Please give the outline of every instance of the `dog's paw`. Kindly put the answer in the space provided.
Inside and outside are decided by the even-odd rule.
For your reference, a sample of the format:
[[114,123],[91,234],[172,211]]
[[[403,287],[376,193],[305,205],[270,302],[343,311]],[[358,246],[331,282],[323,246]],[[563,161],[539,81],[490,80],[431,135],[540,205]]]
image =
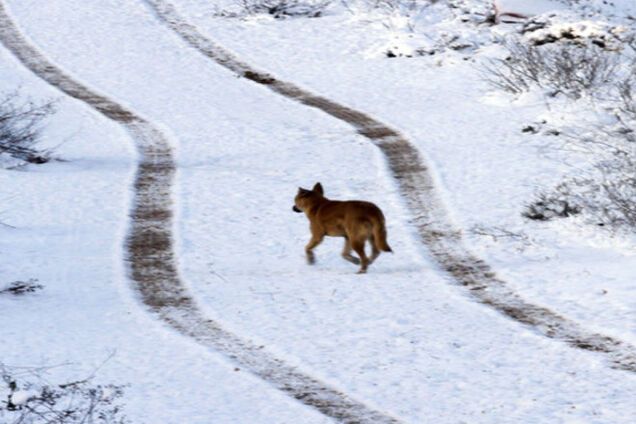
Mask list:
[[360,260],[357,258],[351,255],[347,256],[343,255],[343,257],[345,260],[357,265],[361,264],[360,263]]

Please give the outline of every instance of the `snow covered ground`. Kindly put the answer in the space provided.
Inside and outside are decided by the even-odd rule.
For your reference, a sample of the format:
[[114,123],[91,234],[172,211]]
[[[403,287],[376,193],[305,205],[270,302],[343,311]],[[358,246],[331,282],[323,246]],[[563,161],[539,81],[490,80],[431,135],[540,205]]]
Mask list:
[[[0,315],[4,324],[0,337],[0,357],[3,364],[12,367],[54,367],[44,375],[51,384],[82,380],[113,355],[97,372],[96,383],[132,384],[126,391],[127,414],[133,422],[161,423],[193,422],[236,422],[237,416],[243,422],[293,422],[297,419],[318,423],[328,421],[312,410],[304,408],[251,375],[235,371],[226,358],[207,352],[195,343],[166,331],[141,309],[132,295],[124,274],[122,246],[127,227],[130,190],[135,153],[128,136],[122,129],[78,102],[67,98],[32,75],[2,47],[0,79],[8,87],[22,87],[21,93],[36,100],[59,99],[58,111],[45,130],[45,145],[54,147],[64,141],[55,152],[66,161],[28,167],[21,171],[0,171],[3,198],[7,204],[1,221],[17,228],[1,226],[2,282],[37,278],[45,288],[36,294],[19,297],[0,295]],[[0,396],[5,401],[8,389],[2,384]]]
[[[77,0],[11,0],[6,2],[23,31],[50,59],[84,83],[112,97],[161,127],[173,140],[178,155],[177,250],[182,276],[208,316],[291,364],[363,402],[407,422],[633,422],[636,378],[630,373],[610,369],[600,357],[545,338],[475,302],[439,271],[412,233],[407,212],[378,150],[346,125],[231,74],[187,46],[141,2],[114,0],[92,3]],[[207,0],[178,0],[179,11],[212,38],[258,67],[377,117],[406,134],[431,161],[447,207],[475,250],[527,299],[549,307],[591,329],[636,342],[633,245],[574,224],[529,224],[521,220],[520,209],[538,187],[556,183],[568,169],[568,156],[548,150],[549,136],[524,136],[520,129],[544,111],[543,102],[516,102],[493,94],[478,75],[473,56],[456,51],[439,57],[386,59],[381,53],[393,39],[390,29],[369,31],[369,24],[341,13],[318,19],[215,19]],[[136,423],[326,422],[330,420],[233,365],[231,361],[166,328],[138,304],[125,277],[122,256],[135,154],[125,131],[76,101],[69,100],[30,74],[5,50],[0,48],[0,76],[9,88],[18,85],[35,98],[60,97],[60,110],[44,133],[51,146],[67,140],[56,152],[67,161],[17,171],[0,171],[2,194],[13,205],[0,218],[18,229],[1,227],[2,280],[38,278],[45,290],[23,298],[0,297],[0,309],[7,322],[0,330],[0,359],[10,365],[74,364],[52,371],[60,378],[83,377],[112,352],[116,354],[97,374],[103,381],[130,385],[125,394],[126,414]],[[363,278],[354,274],[355,267],[340,259],[341,240],[327,240],[317,249],[318,265],[307,267],[302,251],[308,236],[306,219],[290,210],[297,185],[307,187],[321,180],[330,198],[363,198],[380,204],[388,219],[389,241],[396,255],[382,255]],[[511,239],[478,234],[503,230],[522,235]]]
[[461,53],[413,60],[398,58],[394,60],[370,59],[363,53],[376,48],[377,40],[369,35],[367,23],[352,23],[348,15],[338,15],[316,20],[275,20],[262,17],[245,21],[210,19],[206,1],[180,0],[182,13],[198,24],[199,28],[246,60],[284,79],[294,81],[340,102],[370,113],[408,135],[433,162],[448,205],[459,225],[473,239],[471,245],[493,265],[495,270],[529,300],[548,306],[598,331],[609,333],[632,342],[636,341],[636,306],[633,295],[635,277],[633,240],[609,239],[606,234],[575,223],[540,224],[524,222],[520,214],[525,203],[529,202],[539,187],[555,186],[570,169],[572,163],[587,161],[591,158],[561,153],[550,135],[527,136],[521,131],[524,126],[555,113],[545,110],[544,100],[532,97],[512,103],[509,98],[493,92],[480,77],[476,58]]

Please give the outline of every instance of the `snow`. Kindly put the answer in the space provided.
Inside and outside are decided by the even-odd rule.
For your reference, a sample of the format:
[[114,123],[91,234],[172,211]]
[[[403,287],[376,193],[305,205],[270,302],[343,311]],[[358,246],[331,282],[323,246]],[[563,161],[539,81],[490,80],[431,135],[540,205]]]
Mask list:
[[551,11],[563,9],[566,7],[563,2],[552,0],[534,0],[530,1],[524,0],[495,0],[495,4],[499,13],[501,14],[510,13],[514,13],[522,15],[529,16],[545,13]]
[[[504,99],[498,105],[487,99],[491,90],[480,77],[478,59],[454,52],[427,60],[370,60],[361,53],[365,51],[365,43],[372,43],[364,25],[351,29],[346,16],[324,18],[320,25],[310,26],[303,20],[267,21],[257,26],[236,21],[216,20],[211,23],[204,18],[205,1],[181,0],[181,10],[205,32],[256,66],[268,70],[283,79],[294,81],[317,92],[371,114],[405,133],[431,160],[449,210],[459,225],[475,243],[472,247],[495,264],[495,269],[528,299],[562,312],[567,316],[579,317],[598,331],[604,331],[632,341],[636,340],[636,319],[630,294],[634,289],[633,249],[616,249],[612,246],[599,246],[596,241],[582,258],[579,246],[607,236],[595,234],[575,224],[561,228],[555,225],[526,224],[520,215],[524,204],[532,199],[538,187],[554,187],[571,169],[571,164],[578,162],[582,167],[592,159],[586,155],[562,155],[560,144],[555,150],[550,148],[556,141],[549,135],[526,136],[520,131],[525,125],[547,118],[549,123],[569,121],[581,112],[562,104],[544,113],[546,99],[528,96],[512,104]],[[492,232],[501,227],[531,239],[530,246],[525,246],[513,238],[493,243],[490,236],[475,237],[470,230],[482,226]],[[572,302],[585,293],[585,302]],[[588,259],[611,256],[611,261]],[[613,281],[611,286],[605,285],[601,281]],[[342,39],[354,39],[343,45]],[[554,110],[568,110],[562,115]],[[603,290],[608,290],[608,295],[599,295]]]
[[188,422],[232,422],[238,417],[246,422],[328,422],[324,417],[298,404],[254,377],[238,370],[225,358],[207,351],[193,342],[166,330],[142,310],[132,295],[124,274],[121,247],[126,230],[129,193],[135,155],[130,140],[122,129],[76,101],[68,99],[24,70],[3,47],[0,53],[2,81],[23,88],[24,94],[39,99],[59,98],[59,111],[47,126],[47,146],[66,140],[55,152],[66,161],[26,169],[22,172],[0,171],[3,198],[11,200],[11,207],[5,210],[2,220],[18,229],[1,227],[2,277],[6,280],[36,278],[46,287],[37,294],[18,297],[0,296],[0,307],[5,325],[0,332],[0,357],[6,366],[47,366],[71,363],[49,371],[48,380],[56,384],[84,379],[113,352],[113,356],[98,373],[96,383],[133,384],[126,392],[126,413],[134,423],[182,423],[185,416]]
[[605,40],[607,44],[614,44],[617,49],[624,47],[622,41],[615,37],[627,32],[627,28],[623,26],[613,26],[604,22],[595,22],[587,20],[573,22],[557,22],[547,26],[546,28],[536,30],[526,35],[528,40],[537,41],[544,40],[549,37],[553,37],[553,39],[560,39],[566,34],[578,39],[590,39],[597,38]]
[[37,395],[35,392],[27,390],[17,390],[11,394],[10,399],[11,403],[17,406],[23,405],[27,403],[30,399]]
[[[119,101],[157,125],[170,137],[177,151],[176,232],[180,272],[207,316],[313,376],[406,422],[632,422],[636,379],[632,374],[610,369],[602,357],[550,340],[474,301],[431,261],[409,225],[409,215],[379,151],[348,126],[316,110],[286,100],[223,69],[184,44],[141,3],[117,0],[90,3],[79,0],[10,0],[10,10],[25,33],[50,58],[81,81]],[[375,116],[405,133],[430,160],[445,202],[473,248],[526,299],[549,307],[594,330],[635,342],[633,244],[620,245],[581,225],[527,224],[520,218],[520,208],[538,187],[557,183],[568,170],[565,154],[544,152],[550,136],[525,137],[519,129],[544,111],[543,101],[529,98],[515,103],[493,93],[479,77],[474,56],[453,51],[439,57],[385,59],[376,47],[390,38],[390,31],[370,34],[365,23],[343,14],[308,20],[228,20],[212,18],[207,0],[178,0],[178,10],[205,33],[257,67]],[[80,103],[65,97],[25,71],[6,50],[0,48],[1,80],[37,98],[60,97],[60,110],[45,131],[47,145],[67,140],[57,151],[66,161],[20,171],[0,171],[2,197],[14,199],[1,219],[18,229],[0,227],[3,279],[38,278],[45,290],[22,298],[0,297],[0,307],[11,324],[0,327],[0,358],[8,364],[32,365],[71,362],[72,366],[54,370],[56,379],[84,377],[112,351],[116,355],[98,372],[99,381],[126,385],[126,414],[137,423],[328,422],[327,418],[281,393],[222,356],[173,331],[144,311],[126,281],[122,256],[135,154],[126,132]],[[395,255],[383,254],[365,276],[355,275],[356,267],[340,259],[341,240],[327,240],[316,250],[318,264],[308,267],[302,252],[309,235],[305,218],[290,211],[297,186],[309,187],[318,180],[334,199],[361,198],[377,203],[387,216],[389,240]],[[526,235],[528,239],[495,239],[470,231],[477,227],[492,231],[501,228]]]

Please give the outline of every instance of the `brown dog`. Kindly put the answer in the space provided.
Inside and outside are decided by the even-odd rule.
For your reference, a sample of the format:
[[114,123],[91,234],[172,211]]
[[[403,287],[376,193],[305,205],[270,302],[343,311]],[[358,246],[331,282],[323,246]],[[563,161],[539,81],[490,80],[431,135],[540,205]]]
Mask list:
[[[362,265],[357,273],[365,273],[368,266],[380,255],[381,251],[392,252],[386,240],[385,220],[382,211],[373,203],[362,201],[333,201],[326,198],[321,183],[316,183],[312,190],[300,188],[294,200],[295,204],[292,209],[296,212],[304,212],[310,221],[311,239],[305,248],[308,263],[312,264],[316,261],[312,250],[322,242],[325,235],[345,238],[345,244],[342,254],[343,258],[355,264]],[[372,247],[372,254],[370,258],[366,256],[364,248],[368,239]],[[351,253],[352,249],[357,253],[360,259],[354,257]]]

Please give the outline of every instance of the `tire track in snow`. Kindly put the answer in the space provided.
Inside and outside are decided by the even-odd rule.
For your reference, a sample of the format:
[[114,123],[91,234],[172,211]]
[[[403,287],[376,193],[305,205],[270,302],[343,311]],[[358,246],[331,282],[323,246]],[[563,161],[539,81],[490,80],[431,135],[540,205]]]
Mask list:
[[172,148],[166,137],[149,122],[109,98],[94,92],[59,69],[25,39],[8,14],[4,3],[0,0],[0,41],[31,71],[45,81],[70,96],[82,101],[108,118],[124,126],[134,140],[140,157],[134,181],[133,204],[130,213],[131,220],[125,248],[130,278],[143,303],[162,320],[181,333],[223,354],[235,363],[263,379],[288,395],[330,417],[345,423],[399,423],[396,419],[374,410],[276,358],[265,352],[263,348],[222,329],[217,323],[205,317],[188,292],[178,274],[173,244],[172,191],[176,169]]
[[436,262],[460,284],[466,287],[474,298],[513,319],[534,329],[547,337],[565,342],[576,348],[604,354],[613,368],[636,372],[636,347],[615,338],[588,331],[576,323],[547,308],[527,302],[516,293],[494,274],[490,266],[470,252],[463,243],[461,231],[454,227],[449,219],[442,201],[436,191],[435,184],[426,162],[416,148],[400,133],[368,115],[312,93],[291,83],[279,80],[270,74],[256,69],[238,59],[231,53],[205,36],[181,17],[174,6],[165,0],[144,0],[162,21],[182,38],[186,43],[214,61],[238,75],[262,85],[281,95],[320,110],[353,126],[357,132],[370,140],[383,152],[401,193],[413,216],[413,222],[421,239],[428,248]]

